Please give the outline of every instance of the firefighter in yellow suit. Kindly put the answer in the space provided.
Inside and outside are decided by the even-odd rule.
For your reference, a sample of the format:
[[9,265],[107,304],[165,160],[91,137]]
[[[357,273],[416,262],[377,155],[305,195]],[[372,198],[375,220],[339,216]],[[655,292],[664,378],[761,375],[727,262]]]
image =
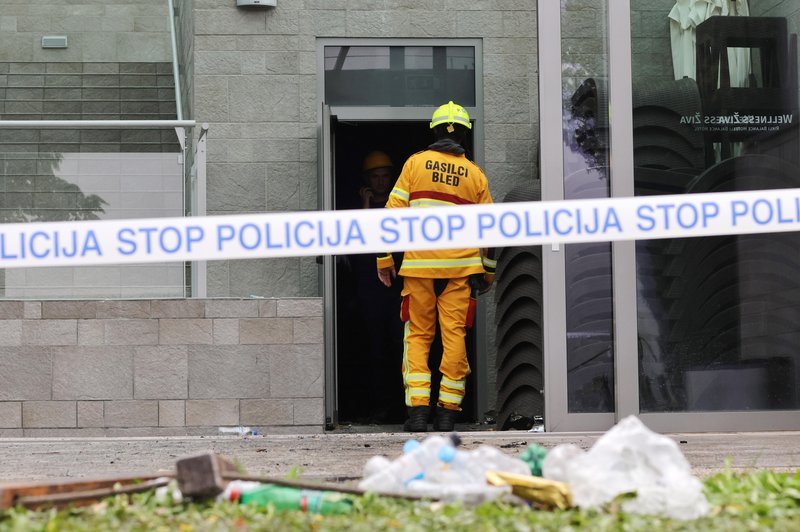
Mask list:
[[[428,365],[429,348],[435,335],[437,314],[442,337],[443,353],[439,370],[442,374],[433,429],[440,431],[452,431],[465,394],[466,378],[470,372],[465,343],[466,328],[470,326],[474,315],[476,293],[484,293],[491,287],[496,264],[489,251],[473,248],[429,251],[406,251],[399,273],[395,272],[392,256],[388,254],[377,257],[378,278],[388,287],[397,273],[403,278],[401,317],[404,323],[404,337],[402,371],[409,418],[405,425],[406,431],[425,432],[430,411],[431,371]],[[487,179],[481,168],[466,158],[463,144],[466,133],[472,126],[468,113],[460,106],[451,101],[434,111],[430,125],[436,140],[425,150],[414,154],[407,160],[386,204],[387,208],[418,208],[492,203]]]

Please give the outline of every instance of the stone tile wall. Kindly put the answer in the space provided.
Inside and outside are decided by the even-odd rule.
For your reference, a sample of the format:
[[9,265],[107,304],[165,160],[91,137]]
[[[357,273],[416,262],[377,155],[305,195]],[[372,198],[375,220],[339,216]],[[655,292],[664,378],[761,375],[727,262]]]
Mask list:
[[[237,9],[234,2],[194,0],[194,71],[193,90],[194,119],[210,124],[208,163],[208,213],[213,214],[313,210],[318,209],[318,98],[317,47],[319,38],[361,38],[482,39],[484,101],[480,102],[485,118],[479,126],[485,135],[485,160],[481,162],[488,175],[493,196],[499,200],[515,186],[537,176],[536,161],[538,138],[538,88],[536,2],[532,0],[461,2],[454,0],[407,0],[400,2],[365,0],[281,0],[274,9]],[[256,261],[215,261],[208,264],[208,294],[217,297],[246,297],[252,294],[273,297],[317,296],[319,267],[313,257],[293,257]]]
[[[173,69],[171,62],[102,63],[60,62],[0,62],[0,117],[4,120],[175,120],[176,114]],[[179,152],[180,148],[172,130],[119,129],[115,130],[66,130],[0,129],[0,153],[115,152]]]
[[0,437],[37,436],[98,436],[216,434],[220,426],[254,426],[266,433],[322,432],[324,423],[323,307],[321,298],[251,299],[84,301],[0,301]]
[[[0,9],[0,61],[39,62],[114,62],[165,61],[170,59],[169,15],[166,0],[29,0],[4,0]],[[41,38],[46,35],[63,35],[68,37],[68,49],[46,49],[41,47]]]
[[[207,172],[209,214],[317,210],[319,100],[318,96],[317,47],[319,38],[390,39],[480,39],[482,44],[483,86],[483,123],[477,125],[484,134],[484,161],[480,161],[489,178],[492,195],[498,202],[515,186],[538,176],[537,164],[539,120],[536,4],[533,0],[481,0],[473,3],[454,0],[405,0],[401,2],[366,0],[280,0],[274,9],[237,9],[234,2],[193,0],[193,119],[210,124]],[[246,297],[252,294],[270,297],[313,296],[319,294],[318,265],[313,257],[285,257],[261,261],[223,260],[208,263],[208,295],[216,297]],[[493,307],[487,316],[488,390],[495,389]]]

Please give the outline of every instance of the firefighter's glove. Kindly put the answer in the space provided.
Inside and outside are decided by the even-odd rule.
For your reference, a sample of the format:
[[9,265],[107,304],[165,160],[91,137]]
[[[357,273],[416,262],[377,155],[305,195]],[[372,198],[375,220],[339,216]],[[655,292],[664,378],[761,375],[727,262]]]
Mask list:
[[479,295],[484,294],[490,290],[494,280],[495,274],[485,273],[483,274],[477,274],[470,276],[470,284],[473,290]]

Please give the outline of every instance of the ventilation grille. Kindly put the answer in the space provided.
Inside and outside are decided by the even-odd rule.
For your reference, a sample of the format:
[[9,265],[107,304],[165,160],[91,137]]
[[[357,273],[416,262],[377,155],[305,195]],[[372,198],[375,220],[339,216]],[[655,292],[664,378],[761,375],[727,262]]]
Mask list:
[[68,40],[67,36],[42,36],[42,48],[68,48]]

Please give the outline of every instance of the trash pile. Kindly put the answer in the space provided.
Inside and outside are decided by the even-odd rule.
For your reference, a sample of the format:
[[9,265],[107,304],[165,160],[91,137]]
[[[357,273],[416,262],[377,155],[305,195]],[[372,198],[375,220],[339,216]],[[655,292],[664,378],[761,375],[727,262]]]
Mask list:
[[364,466],[363,477],[357,487],[241,474],[232,463],[211,452],[177,460],[174,474],[73,481],[54,483],[0,484],[0,510],[17,506],[32,508],[78,506],[92,503],[109,496],[156,490],[156,498],[179,503],[185,499],[198,500],[208,499],[319,514],[346,514],[353,510],[354,497],[369,493],[404,499],[451,502],[474,505],[495,499],[529,505],[539,509],[604,508],[611,504],[629,513],[648,514],[686,520],[706,516],[709,510],[702,483],[692,475],[689,464],[674,441],[651,431],[632,415],[607,432],[586,452],[572,444],[558,445],[549,451],[536,444],[529,444],[519,456],[511,456],[490,445],[481,445],[469,450],[462,447],[458,434],[432,435],[422,441],[408,440],[401,455],[393,460],[381,455],[371,457]]
[[459,501],[465,504],[478,504],[489,500],[502,499],[536,504],[539,508],[599,508],[620,498],[622,510],[630,513],[649,514],[687,520],[707,515],[709,508],[701,482],[691,474],[690,467],[674,440],[650,431],[637,417],[629,416],[607,432],[586,452],[572,444],[559,445],[549,451],[538,445],[529,445],[517,459],[491,446],[482,445],[473,450],[461,450],[457,436],[431,436],[421,442],[409,439],[401,456],[392,461],[382,456],[374,456],[365,465],[360,489],[388,495],[413,494],[437,499],[448,502]]
[[409,493],[450,502],[458,500],[470,504],[479,504],[511,493],[510,485],[487,485],[486,473],[492,471],[524,475],[530,475],[530,468],[524,461],[507,455],[492,446],[484,445],[469,451],[459,449],[460,439],[454,434],[447,436],[430,436],[421,443],[415,440],[407,440],[403,455],[392,462],[380,455],[372,458],[365,464],[363,478],[359,485],[360,489],[382,493]]

